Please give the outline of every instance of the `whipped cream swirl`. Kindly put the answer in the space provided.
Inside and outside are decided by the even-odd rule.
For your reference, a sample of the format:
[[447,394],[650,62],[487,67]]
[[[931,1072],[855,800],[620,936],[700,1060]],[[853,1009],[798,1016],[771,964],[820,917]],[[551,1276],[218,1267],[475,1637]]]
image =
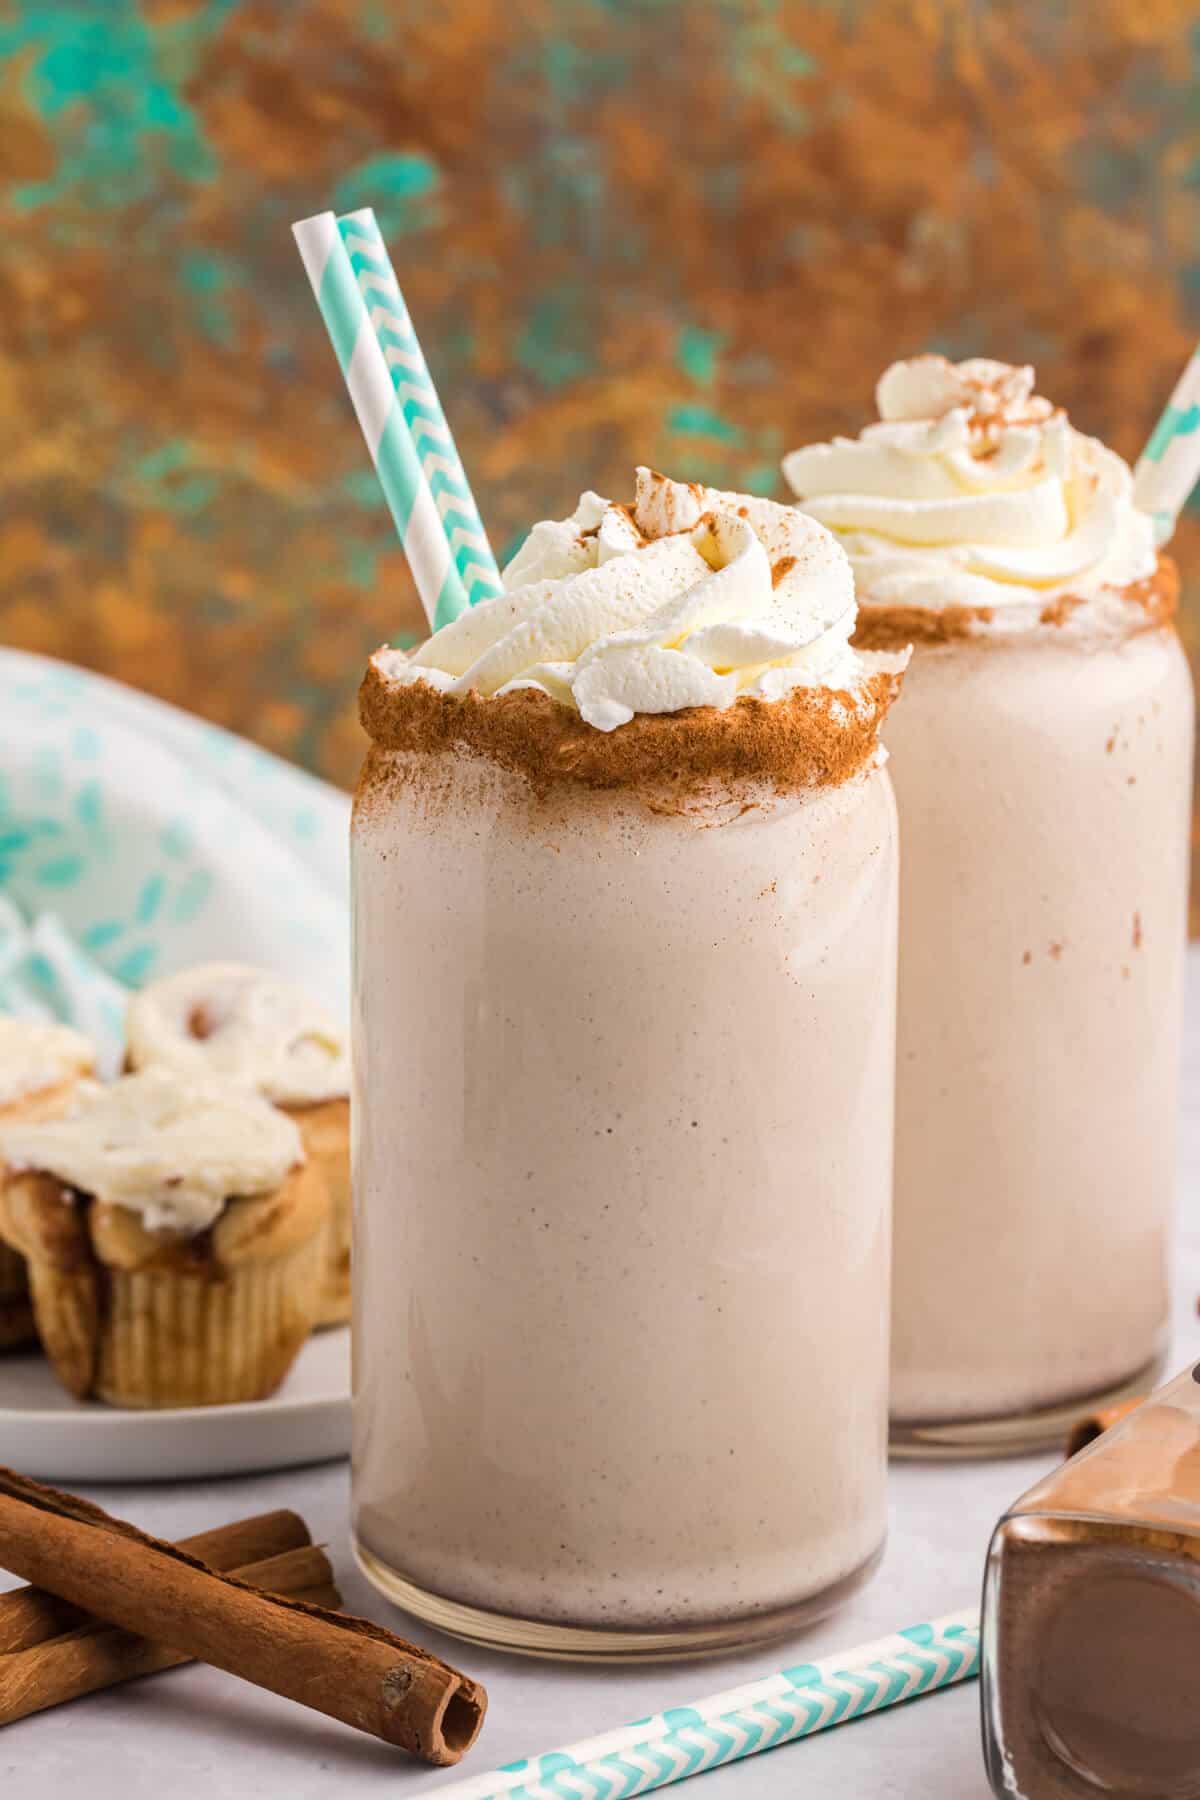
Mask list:
[[1152,575],[1156,565],[1152,521],[1134,506],[1131,470],[1116,453],[1072,428],[1063,412],[1034,392],[1034,371],[978,358],[957,364],[931,354],[893,364],[876,387],[880,419],[854,439],[842,438],[794,451],[784,459],[783,471],[804,512],[835,530],[850,557],[863,604],[938,609],[953,605],[992,609],[1067,593],[1081,597],[1121,588]]
[[537,524],[504,572],[506,593],[459,616],[410,657],[384,650],[374,660],[381,673],[396,682],[424,682],[449,693],[505,694],[521,688],[539,689],[608,733],[641,713],[672,713],[693,707],[727,708],[743,693],[774,701],[799,685],[853,690],[872,664],[849,647],[856,614],[851,566],[835,538],[809,516],[774,502],[677,483],[644,468],[638,470],[635,503],[626,508],[585,492],[570,519]]

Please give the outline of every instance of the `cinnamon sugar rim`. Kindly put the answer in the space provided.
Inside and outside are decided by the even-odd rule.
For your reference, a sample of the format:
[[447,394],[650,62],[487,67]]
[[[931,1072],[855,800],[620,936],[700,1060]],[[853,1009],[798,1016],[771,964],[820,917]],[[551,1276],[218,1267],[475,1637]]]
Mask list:
[[[360,691],[360,715],[366,731],[380,749],[432,756],[474,753],[523,778],[538,796],[565,787],[597,790],[626,789],[649,797],[667,794],[680,800],[714,785],[763,782],[782,792],[846,783],[870,764],[877,750],[879,729],[902,684],[900,670],[870,671],[852,691],[802,687],[775,701],[742,695],[729,708],[697,707],[670,714],[640,714],[610,733],[600,732],[543,691],[527,687],[499,695],[447,694],[422,683],[399,686],[370,663]],[[360,779],[359,800],[373,783],[371,756]]]
[[[939,608],[914,605],[896,606],[875,603],[860,591],[854,647],[859,650],[895,650],[910,644],[932,644],[989,637],[988,628],[999,623],[1007,611],[1018,612],[1011,604],[996,606],[955,605]],[[1160,555],[1155,573],[1127,586],[1110,590],[1131,609],[1129,634],[1138,633],[1168,624],[1178,609],[1180,577],[1173,559]],[[1044,600],[1036,623],[1050,627],[1067,625],[1095,596],[1060,593]]]

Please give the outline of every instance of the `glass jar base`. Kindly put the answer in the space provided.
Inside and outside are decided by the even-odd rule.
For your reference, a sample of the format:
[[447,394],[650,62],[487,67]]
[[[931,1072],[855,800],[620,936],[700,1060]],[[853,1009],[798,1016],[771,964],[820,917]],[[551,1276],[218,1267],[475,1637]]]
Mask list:
[[1141,1368],[1108,1388],[1080,1395],[1050,1407],[1001,1417],[927,1423],[894,1419],[890,1420],[889,1454],[894,1459],[929,1460],[988,1459],[1032,1453],[1051,1448],[1061,1450],[1070,1431],[1082,1415],[1149,1393],[1162,1379],[1166,1357],[1160,1352]]
[[783,1608],[724,1620],[698,1621],[661,1630],[594,1627],[538,1622],[471,1607],[427,1592],[382,1561],[354,1535],[351,1542],[359,1567],[376,1588],[395,1605],[441,1631],[475,1645],[543,1659],[612,1663],[635,1663],[706,1657],[749,1648],[786,1636],[834,1611],[873,1575],[883,1555],[883,1542],[859,1567],[824,1591]]

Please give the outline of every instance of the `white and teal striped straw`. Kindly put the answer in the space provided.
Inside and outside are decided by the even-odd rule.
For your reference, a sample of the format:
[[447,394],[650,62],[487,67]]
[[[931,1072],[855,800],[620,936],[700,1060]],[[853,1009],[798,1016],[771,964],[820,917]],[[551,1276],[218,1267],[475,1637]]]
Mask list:
[[975,1677],[979,1668],[979,1614],[971,1609],[920,1625],[846,1653],[792,1667],[701,1701],[668,1710],[582,1742],[437,1788],[438,1800],[621,1800],[625,1800]]
[[422,351],[382,235],[372,209],[366,208],[338,217],[338,225],[383,352],[426,480],[436,503],[469,607],[502,592],[502,583],[484,526]]
[[1200,477],[1200,347],[1192,355],[1175,388],[1167,406],[1135,467],[1134,502],[1154,519],[1156,540],[1161,546],[1171,538],[1179,514]]
[[[362,250],[348,248],[347,235],[357,244],[364,237],[363,215],[349,215],[343,229],[331,211],[293,224],[292,230],[432,629],[437,629],[501,586],[486,536],[423,360],[422,409],[402,398],[387,358],[405,347],[389,341],[391,321],[408,315],[384,251],[385,276],[364,262]],[[405,410],[423,421],[419,443]],[[407,387],[412,368],[397,363]],[[445,513],[438,505],[437,493],[447,496]]]

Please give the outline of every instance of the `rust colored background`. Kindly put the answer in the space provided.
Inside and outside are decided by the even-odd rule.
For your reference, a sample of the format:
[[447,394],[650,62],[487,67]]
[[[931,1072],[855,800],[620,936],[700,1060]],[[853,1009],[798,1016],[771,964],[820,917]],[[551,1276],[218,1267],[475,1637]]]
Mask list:
[[[1035,361],[1043,390],[1132,458],[1143,443],[1196,336],[1200,301],[1200,55],[1192,0],[943,0],[813,0],[67,0],[0,0],[0,443],[0,640],[83,661],[204,713],[346,783],[360,754],[352,701],[365,652],[381,639],[420,630],[420,611],[287,228],[295,217],[374,204],[498,551],[508,551],[530,519],[567,510],[583,485],[625,495],[636,460],[685,476],[779,493],[778,458],[786,447],[864,423],[881,366],[920,347]],[[1186,629],[1200,641],[1200,514],[1191,514],[1175,540],[1191,588]]]

